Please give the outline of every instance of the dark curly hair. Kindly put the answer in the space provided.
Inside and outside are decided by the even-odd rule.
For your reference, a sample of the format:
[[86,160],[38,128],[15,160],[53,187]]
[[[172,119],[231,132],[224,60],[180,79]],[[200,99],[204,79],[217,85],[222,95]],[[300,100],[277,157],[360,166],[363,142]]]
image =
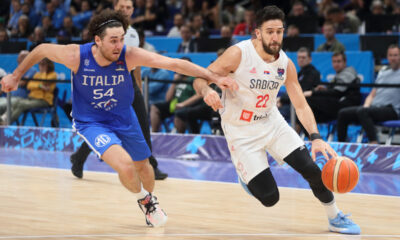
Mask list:
[[263,23],[270,20],[280,20],[284,23],[285,18],[285,14],[284,13],[281,9],[274,5],[270,5],[272,6],[267,6],[260,10],[256,13],[256,28],[260,28]]
[[88,28],[90,36],[94,39],[96,35],[103,39],[105,34],[105,30],[108,28],[117,27],[123,27],[125,34],[130,22],[126,19],[120,12],[108,9],[106,9],[101,12],[93,17],[89,23]]

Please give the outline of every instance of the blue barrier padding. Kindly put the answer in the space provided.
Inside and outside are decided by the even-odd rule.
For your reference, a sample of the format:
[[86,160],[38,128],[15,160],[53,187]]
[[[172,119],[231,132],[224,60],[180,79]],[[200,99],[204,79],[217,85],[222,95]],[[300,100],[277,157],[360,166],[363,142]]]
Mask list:
[[[153,150],[154,156],[161,158],[170,158],[184,160],[193,160],[231,163],[229,148],[224,137],[207,135],[152,134]],[[82,143],[83,139],[70,129],[54,128],[8,127],[0,127],[0,148],[11,149],[21,149],[25,148],[29,149],[50,151],[67,152],[76,151]],[[366,173],[366,172],[400,174],[400,147],[394,146],[367,144],[341,143],[330,142],[330,146],[341,156],[346,156],[354,160],[361,172]],[[321,168],[327,161],[322,154],[317,154],[316,163]],[[268,158],[270,166],[277,166],[277,164],[270,155]],[[310,150],[311,144],[306,141],[306,147]]]

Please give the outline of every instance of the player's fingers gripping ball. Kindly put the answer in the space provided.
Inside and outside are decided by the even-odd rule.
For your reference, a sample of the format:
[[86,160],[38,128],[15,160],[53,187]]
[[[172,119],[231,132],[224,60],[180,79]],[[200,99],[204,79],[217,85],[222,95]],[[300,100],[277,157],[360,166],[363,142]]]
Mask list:
[[344,156],[338,156],[340,157],[330,159],[324,166],[322,170],[322,180],[325,186],[330,190],[337,193],[345,193],[349,192],[354,189],[358,182],[359,178],[359,170],[357,166],[354,161]]

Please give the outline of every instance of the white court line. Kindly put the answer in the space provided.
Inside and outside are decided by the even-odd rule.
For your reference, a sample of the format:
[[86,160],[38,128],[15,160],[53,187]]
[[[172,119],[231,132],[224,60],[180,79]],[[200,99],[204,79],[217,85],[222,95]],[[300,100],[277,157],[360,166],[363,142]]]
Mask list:
[[0,239],[36,239],[45,238],[49,239],[66,238],[92,238],[94,237],[99,238],[122,237],[249,237],[253,236],[266,237],[320,237],[318,238],[327,237],[344,237],[347,239],[351,239],[370,238],[375,239],[380,238],[384,239],[389,237],[392,238],[400,238],[400,235],[353,235],[331,234],[297,234],[281,233],[283,234],[275,233],[240,233],[236,234],[232,233],[205,233],[201,234],[193,233],[182,234],[178,233],[174,234],[174,233],[169,234],[164,234],[92,234],[84,235],[86,234],[78,235],[43,235],[21,236],[0,236]]
[[307,234],[285,233],[161,233],[149,234],[147,233],[143,234],[139,233],[137,234],[82,234],[72,235],[74,234],[66,235],[43,235],[21,236],[0,236],[0,239],[36,239],[45,238],[49,239],[66,238],[92,238],[94,237],[99,238],[122,237],[254,237],[252,236],[259,237],[320,237],[318,238],[327,237],[346,237],[346,239],[351,239],[370,238],[375,239],[380,238],[384,239],[389,237],[390,238],[400,238],[400,235],[374,235],[370,234],[362,235],[354,235],[332,234]]

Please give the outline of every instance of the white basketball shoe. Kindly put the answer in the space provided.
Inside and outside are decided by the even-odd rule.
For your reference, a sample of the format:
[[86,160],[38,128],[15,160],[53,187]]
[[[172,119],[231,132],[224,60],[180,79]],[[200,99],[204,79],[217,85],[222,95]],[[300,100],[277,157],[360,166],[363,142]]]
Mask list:
[[147,225],[154,227],[160,227],[164,225],[167,221],[168,217],[164,211],[159,207],[159,203],[157,202],[157,198],[150,193],[147,196],[137,201],[140,208],[143,212],[145,215]]

